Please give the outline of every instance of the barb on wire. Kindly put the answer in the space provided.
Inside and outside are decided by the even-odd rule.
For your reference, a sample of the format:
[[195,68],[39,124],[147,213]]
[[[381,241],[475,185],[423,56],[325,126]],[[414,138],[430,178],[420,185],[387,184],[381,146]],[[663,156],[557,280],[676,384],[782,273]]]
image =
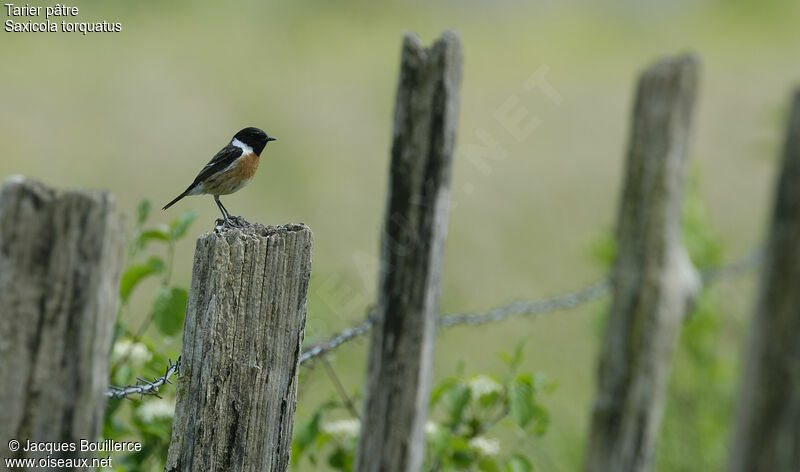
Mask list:
[[137,377],[138,382],[136,385],[132,385],[121,387],[111,385],[105,395],[110,398],[126,398],[130,395],[134,395],[138,394],[141,398],[146,395],[153,395],[158,396],[158,392],[160,387],[167,383],[172,383],[169,379],[172,375],[176,373],[180,365],[181,359],[180,356],[174,364],[170,358],[168,361],[168,365],[163,376],[155,379],[151,382]]

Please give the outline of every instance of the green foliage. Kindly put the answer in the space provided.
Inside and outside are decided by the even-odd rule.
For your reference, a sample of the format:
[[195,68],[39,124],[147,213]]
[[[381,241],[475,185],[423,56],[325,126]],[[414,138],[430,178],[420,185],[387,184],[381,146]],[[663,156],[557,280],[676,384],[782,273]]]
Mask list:
[[509,407],[512,417],[518,426],[523,428],[529,424],[534,417],[533,386],[532,377],[529,375],[519,375],[512,383],[509,387]]
[[179,215],[177,219],[173,220],[169,226],[170,238],[173,241],[177,240],[183,237],[197,216],[197,212],[193,210]]
[[[700,267],[707,267],[721,263],[723,259],[723,253],[722,244],[712,230],[708,222],[707,210],[701,195],[699,172],[694,168],[690,176],[685,198],[682,217],[683,235],[683,242],[695,266]],[[603,266],[610,269],[617,257],[617,243],[613,233],[609,231],[599,236],[592,244],[590,248],[592,259]]]
[[149,199],[142,199],[139,203],[137,207],[137,228],[141,228],[144,224],[148,218],[150,213],[151,207],[151,203]]
[[446,379],[433,390],[431,402],[431,420],[426,427],[428,438],[426,469],[437,470],[455,470],[459,469],[489,471],[516,470],[531,470],[529,459],[518,453],[504,453],[499,440],[489,435],[502,422],[523,436],[541,436],[545,433],[549,424],[549,414],[540,402],[540,395],[551,391],[554,387],[543,375],[519,372],[523,357],[523,345],[519,344],[512,354],[504,353],[500,355],[507,366],[508,373],[501,377],[482,374],[467,376],[461,373]]
[[[517,372],[524,356],[521,343],[512,354],[501,354],[508,368],[508,373],[502,378],[482,374],[466,376],[459,367],[457,375],[447,378],[434,388],[431,394],[431,420],[426,424],[427,452],[424,469],[437,471],[452,470],[477,470],[487,472],[500,472],[533,471],[530,459],[518,452],[504,452],[500,440],[489,435],[499,424],[504,423],[522,436],[540,436],[546,433],[549,422],[548,412],[539,401],[540,395],[551,391],[555,387],[541,375]],[[292,444],[292,462],[296,466],[306,459],[313,466],[317,465],[322,454],[327,460],[327,465],[335,470],[346,471],[352,470],[360,426],[356,418],[334,420],[330,418],[349,411],[344,404],[336,401],[329,401],[319,406],[308,419],[298,424]]]
[[[666,471],[720,470],[724,467],[733,403],[735,356],[724,356],[721,350],[722,320],[718,299],[712,287],[706,287],[699,295],[692,312],[683,327],[674,361],[657,460],[658,470]],[[698,267],[718,266],[723,260],[723,246],[710,227],[705,206],[701,198],[698,172],[693,171],[690,178],[683,216],[684,242],[694,264]]]
[[684,204],[682,221],[683,229],[683,241],[695,266],[700,267],[707,267],[720,264],[723,260],[724,255],[721,241],[716,236],[710,226],[705,204],[702,198],[701,193],[699,172],[694,169],[690,176]]
[[505,472],[530,472],[534,469],[531,463],[525,456],[518,454],[513,454],[509,459],[506,465]]
[[176,287],[161,287],[157,292],[153,304],[153,317],[156,326],[162,334],[169,336],[173,336],[179,332],[183,324],[186,308],[188,294],[185,289]]
[[130,295],[139,282],[150,276],[161,274],[164,270],[164,264],[161,258],[153,256],[144,263],[131,265],[126,269],[121,278],[120,287],[120,294],[122,303],[127,303]]
[[[722,355],[719,342],[722,334],[722,321],[718,300],[711,287],[705,287],[699,295],[692,312],[683,327],[673,365],[657,458],[658,471],[672,471],[720,470],[724,464],[731,417],[734,365]],[[682,219],[684,244],[694,265],[700,268],[716,266],[723,261],[723,248],[721,243],[709,225],[707,211],[701,195],[699,173],[694,169],[690,176],[685,197]],[[593,257],[610,270],[616,256],[616,243],[610,232],[592,246]]]
[[734,361],[721,354],[719,346],[722,333],[722,322],[719,310],[719,302],[712,290],[701,294],[694,311],[683,327],[680,342],[680,348],[675,357],[657,459],[658,470],[665,471],[721,470],[725,464],[729,436],[730,420],[732,416],[735,369]]
[[[150,200],[142,200],[137,207],[136,226],[128,246],[128,263],[120,282],[121,305],[115,332],[115,343],[112,350],[111,383],[115,385],[127,385],[136,383],[137,377],[150,379],[161,376],[169,358],[175,359],[179,352],[173,338],[180,332],[184,319],[188,294],[186,289],[170,283],[175,244],[185,236],[196,216],[194,211],[184,213],[167,225],[146,226],[151,210]],[[163,470],[169,442],[174,405],[174,390],[164,390],[162,398],[156,397],[128,400],[111,399],[106,411],[103,438],[140,442],[143,449],[113,460],[114,471]],[[159,283],[154,298],[142,316],[133,316],[140,309],[131,302],[138,288],[148,281]],[[157,245],[150,249],[151,242]]]
[[610,269],[615,261],[617,254],[617,243],[614,234],[610,231],[608,231],[599,236],[592,244],[590,248],[592,259],[602,266]]
[[157,241],[170,242],[170,233],[168,227],[165,225],[159,225],[157,226],[139,233],[136,239],[138,245],[137,249],[142,249],[149,241]]
[[357,419],[343,419],[336,421],[327,420],[328,415],[338,410],[346,411],[346,407],[341,403],[331,400],[320,405],[308,420],[299,422],[294,433],[291,456],[292,463],[296,464],[304,457],[314,466],[318,465],[320,455],[325,454],[327,459],[327,464],[335,470],[352,470],[359,429],[359,423]]

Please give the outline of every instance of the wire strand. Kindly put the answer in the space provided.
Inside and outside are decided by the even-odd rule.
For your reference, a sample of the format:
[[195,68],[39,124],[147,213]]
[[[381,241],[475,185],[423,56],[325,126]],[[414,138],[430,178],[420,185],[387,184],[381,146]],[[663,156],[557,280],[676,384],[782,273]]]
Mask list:
[[[556,296],[530,301],[516,301],[482,312],[457,313],[439,317],[438,328],[446,328],[462,325],[472,326],[498,322],[517,316],[531,316],[572,309],[605,296],[610,292],[610,284],[607,278],[582,288]],[[375,314],[374,309],[370,309],[365,319],[356,325],[345,329],[327,340],[317,343],[301,352],[298,363],[302,365],[331,352],[343,345],[368,333],[373,325]],[[750,251],[744,256],[729,264],[711,267],[700,270],[701,279],[705,285],[746,273],[758,267],[763,260],[763,252],[760,247]],[[137,385],[121,387],[111,386],[106,394],[110,398],[123,398],[133,394],[146,395],[156,395],[159,387],[169,382],[169,377],[179,369],[180,358],[173,364],[171,359],[164,375],[151,382],[141,379]]]

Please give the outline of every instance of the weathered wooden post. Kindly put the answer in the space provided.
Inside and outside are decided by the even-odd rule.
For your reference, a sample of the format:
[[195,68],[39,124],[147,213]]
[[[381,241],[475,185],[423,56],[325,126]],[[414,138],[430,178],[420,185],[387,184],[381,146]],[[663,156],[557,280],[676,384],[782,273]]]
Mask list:
[[766,250],[758,300],[749,333],[749,344],[739,393],[737,419],[728,468],[729,472],[795,472],[800,470],[800,88],[794,94],[785,143],[782,168],[778,181],[772,223]]
[[356,471],[420,471],[424,454],[424,425],[427,417],[442,266],[449,211],[451,161],[455,141],[461,74],[461,47],[457,34],[448,31],[427,50],[416,35],[406,33],[403,40],[400,74],[394,113],[394,127],[388,193],[382,240],[377,307],[371,338],[361,431],[355,466]]
[[598,390],[594,404],[585,468],[589,472],[618,472],[650,470],[662,416],[666,382],[680,326],[700,285],[700,278],[691,263],[681,241],[682,195],[692,112],[697,86],[697,62],[692,56],[685,56],[660,61],[645,71],[640,78],[634,109],[627,163],[627,170],[617,227],[618,255],[612,273],[613,297],[600,357]]
[[312,234],[307,226],[301,224],[276,227],[253,225],[240,229],[229,229],[202,235],[197,242],[183,337],[183,348],[172,436],[166,466],[166,471],[287,471],[289,463],[297,387],[298,360],[305,327],[307,291],[311,268]]
[[[0,193],[0,380],[0,457],[44,458],[48,453],[27,453],[9,450],[9,441],[66,442],[78,447],[81,439],[95,441],[100,435],[105,404],[105,390],[108,384],[110,349],[119,300],[118,284],[123,262],[123,237],[122,220],[114,209],[113,198],[106,192],[56,191],[39,182],[18,176],[6,178]],[[52,459],[90,456],[76,452],[54,452]],[[70,470],[90,470],[80,467]]]

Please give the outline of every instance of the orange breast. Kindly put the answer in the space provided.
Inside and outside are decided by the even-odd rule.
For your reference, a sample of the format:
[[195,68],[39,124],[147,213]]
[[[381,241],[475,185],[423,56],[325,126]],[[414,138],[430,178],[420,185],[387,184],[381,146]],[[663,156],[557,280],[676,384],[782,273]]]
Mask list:
[[249,153],[241,157],[238,161],[237,165],[229,171],[234,178],[238,178],[244,180],[248,180],[253,177],[258,167],[260,160],[259,156],[253,153]]
[[258,167],[261,158],[253,153],[250,153],[241,157],[236,161],[236,165],[208,179],[203,186],[203,193],[215,195],[225,195],[233,193],[245,186],[254,175]]

